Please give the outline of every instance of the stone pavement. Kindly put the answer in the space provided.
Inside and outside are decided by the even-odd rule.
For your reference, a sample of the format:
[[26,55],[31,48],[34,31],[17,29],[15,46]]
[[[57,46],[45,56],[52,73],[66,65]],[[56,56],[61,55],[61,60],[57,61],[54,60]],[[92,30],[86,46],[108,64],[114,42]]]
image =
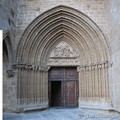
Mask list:
[[98,110],[89,110],[85,109],[83,110],[78,108],[66,109],[58,109],[52,108],[44,111],[24,113],[18,113],[20,114],[12,113],[4,113],[3,117],[4,119],[2,120],[120,120],[120,114],[115,112],[102,111]]

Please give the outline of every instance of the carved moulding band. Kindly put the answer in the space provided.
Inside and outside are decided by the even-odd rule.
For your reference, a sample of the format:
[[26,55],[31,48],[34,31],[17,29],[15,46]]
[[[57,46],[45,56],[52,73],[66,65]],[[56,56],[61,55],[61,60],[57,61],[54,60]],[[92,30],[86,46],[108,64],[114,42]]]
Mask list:
[[14,66],[14,69],[17,69],[21,68],[25,70],[29,70],[42,71],[47,72],[48,71],[50,67],[46,66],[42,66],[29,64],[23,63],[16,63],[12,66]]
[[47,65],[50,66],[79,66],[80,65],[79,58],[77,57],[67,57],[69,58],[65,57],[60,57],[62,58],[59,57],[57,58],[51,58],[47,61]]
[[78,71],[88,71],[93,70],[104,69],[112,67],[113,63],[109,61],[102,61],[104,62],[100,62],[93,64],[95,63],[93,63],[89,65],[82,65],[77,68]]

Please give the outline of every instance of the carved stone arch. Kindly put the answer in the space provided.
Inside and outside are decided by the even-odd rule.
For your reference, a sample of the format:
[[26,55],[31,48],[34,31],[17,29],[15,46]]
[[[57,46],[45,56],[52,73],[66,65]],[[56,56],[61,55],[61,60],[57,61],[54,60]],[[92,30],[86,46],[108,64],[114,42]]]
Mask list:
[[55,47],[61,43],[62,42],[66,42],[64,43],[69,44],[67,45],[74,49],[76,49],[76,51],[79,55],[79,48],[77,48],[77,44],[76,44],[72,41],[71,41],[69,37],[65,36],[63,37],[62,37],[57,41],[53,43],[48,51],[46,56],[48,56],[45,58],[48,58]]
[[44,54],[45,57],[42,57],[46,59],[42,59],[45,61],[49,58],[50,54],[55,47],[63,41],[64,42],[71,46],[73,49],[76,49],[76,51],[78,54],[78,56],[82,56],[79,54],[79,49],[77,44],[72,40],[74,39],[70,39],[72,38],[65,36],[67,35],[60,35],[63,37],[57,37],[56,40],[52,41],[54,42],[48,43],[51,44],[47,46],[46,44],[47,49]]
[[[22,36],[18,45],[16,56],[16,67],[18,71],[18,99],[17,97],[18,103],[18,107],[26,109],[31,106],[35,107],[36,106],[41,108],[48,107],[48,72],[50,65],[47,64],[51,52],[61,41],[65,41],[68,44],[73,48],[76,48],[79,57],[79,64],[77,64],[78,68],[79,76],[80,87],[79,102],[83,101],[87,105],[90,101],[93,105],[94,101],[101,103],[103,101],[107,103],[110,99],[109,90],[109,84],[108,71],[109,67],[104,67],[109,65],[111,59],[110,52],[110,48],[108,42],[105,37],[101,29],[96,25],[94,21],[87,16],[81,12],[77,10],[70,7],[60,5],[49,10],[40,15],[27,27]],[[81,102],[79,105],[83,105]],[[96,85],[98,87],[95,87],[95,83]],[[102,67],[98,67],[102,65]]]
[[[104,57],[108,57],[109,60],[110,59],[109,52],[110,51],[108,47],[108,43],[105,37],[99,27],[88,17],[81,12],[78,11],[72,8],[64,6],[58,6],[52,9],[47,11],[41,15],[36,18],[26,29],[20,41],[22,41],[21,44],[18,45],[18,51],[22,51],[20,52],[22,53],[18,52],[18,55],[17,60],[19,56],[21,60],[19,61],[24,61],[24,57],[23,57],[20,55],[27,56],[25,55],[29,56],[25,53],[27,53],[29,54],[29,52],[30,47],[34,45],[32,40],[30,39],[34,39],[34,43],[38,43],[37,42],[37,40],[39,40],[38,42],[42,42],[43,41],[38,38],[41,37],[43,39],[51,30],[48,29],[52,27],[53,26],[54,28],[58,28],[57,32],[60,28],[63,32],[64,30],[64,23],[65,19],[69,19],[68,20],[68,21],[79,25],[79,29],[80,28],[89,26],[90,29],[85,29],[88,33],[86,36],[92,33],[93,33],[94,37],[92,38],[91,43],[93,41],[95,45],[95,46],[99,46],[101,47],[97,47],[98,51],[98,54],[100,53],[99,51],[102,49],[106,51],[108,51],[107,55],[104,55],[103,59],[107,59],[107,58]],[[88,45],[89,48],[89,44],[87,39],[89,36],[85,38],[84,43],[85,41]],[[56,20],[57,17],[58,23],[61,26],[59,27],[54,26],[57,25]],[[75,26],[74,29],[75,30],[78,32],[78,31]],[[72,16],[75,20],[73,22],[72,18]],[[80,23],[84,23],[83,24],[81,27]],[[22,47],[22,45],[25,48],[24,50]],[[96,37],[96,40],[94,39],[93,38]],[[47,19],[46,16],[46,12],[47,14]],[[53,24],[51,23],[55,23],[55,25]],[[71,25],[67,26],[70,27],[70,26]],[[39,27],[40,29],[37,28]],[[98,30],[93,30],[96,29]],[[27,50],[28,52],[25,51]],[[25,58],[27,59],[26,56]],[[40,27],[41,25],[41,29]],[[28,40],[29,38],[29,42]],[[31,44],[30,42],[31,40]],[[28,45],[29,47],[27,47]],[[102,56],[100,57],[102,58]],[[67,18],[66,17],[67,15]],[[39,43],[38,44],[39,46]],[[106,44],[103,44],[104,43]]]
[[[13,50],[12,43],[10,38],[9,33],[5,33],[7,34],[4,34],[3,39],[3,51],[4,51],[4,44],[6,47],[8,58],[7,69],[8,77],[10,77],[14,76],[13,71],[13,65],[14,57],[13,53],[14,55]],[[3,52],[3,53],[4,53],[4,52]]]

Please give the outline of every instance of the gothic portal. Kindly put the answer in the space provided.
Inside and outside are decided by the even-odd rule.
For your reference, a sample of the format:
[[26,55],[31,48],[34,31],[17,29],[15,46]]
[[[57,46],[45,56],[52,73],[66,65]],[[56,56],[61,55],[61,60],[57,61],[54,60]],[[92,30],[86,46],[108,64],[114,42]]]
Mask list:
[[25,111],[25,110],[34,109],[47,108],[53,106],[71,107],[92,106],[98,106],[102,105],[105,108],[111,108],[111,96],[109,86],[109,74],[111,69],[110,56],[110,49],[107,41],[104,35],[99,27],[87,16],[81,12],[72,8],[64,6],[58,6],[51,9],[37,17],[26,29],[19,42],[16,55],[16,63],[13,67],[16,69],[17,77],[17,109]]

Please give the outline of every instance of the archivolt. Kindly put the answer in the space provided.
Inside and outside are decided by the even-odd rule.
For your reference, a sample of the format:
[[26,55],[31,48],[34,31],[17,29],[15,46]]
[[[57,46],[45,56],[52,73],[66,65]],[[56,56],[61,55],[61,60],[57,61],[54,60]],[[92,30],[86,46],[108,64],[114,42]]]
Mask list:
[[[18,85],[17,90],[18,88],[17,104],[23,107],[34,105],[40,106],[40,108],[48,107],[48,72],[49,66],[60,65],[62,61],[56,63],[52,61],[50,56],[55,47],[61,43],[64,42],[77,52],[77,60],[78,60],[77,64],[73,64],[77,61],[73,59],[71,61],[70,57],[63,59],[65,67],[71,65],[78,66],[77,69],[79,73],[80,91],[79,97],[80,101],[79,102],[83,101],[83,103],[91,103],[87,101],[92,101],[92,106],[95,101],[101,102],[103,101],[108,102],[110,97],[109,92],[109,85],[108,70],[111,65],[109,61],[110,59],[110,52],[109,47],[107,41],[104,36],[104,35],[97,25],[88,17],[84,14],[72,8],[63,6],[58,6],[54,8],[47,11],[41,15],[36,18],[26,29],[20,41],[17,49],[16,60],[17,64],[15,65],[18,71]],[[68,63],[70,59],[70,65]],[[78,104],[82,106],[82,103]],[[48,64],[50,59],[50,64]]]
[[94,63],[103,61],[107,61],[110,60],[110,52],[108,43],[99,27],[87,16],[81,12],[69,7],[63,6],[58,6],[56,7],[51,9],[45,12],[36,18],[26,29],[19,43],[17,51],[16,61],[38,65],[46,65],[46,62],[51,50],[61,41],[63,41],[63,40],[68,43],[72,45],[70,46],[76,47],[78,52],[80,56],[80,63],[81,65]]

